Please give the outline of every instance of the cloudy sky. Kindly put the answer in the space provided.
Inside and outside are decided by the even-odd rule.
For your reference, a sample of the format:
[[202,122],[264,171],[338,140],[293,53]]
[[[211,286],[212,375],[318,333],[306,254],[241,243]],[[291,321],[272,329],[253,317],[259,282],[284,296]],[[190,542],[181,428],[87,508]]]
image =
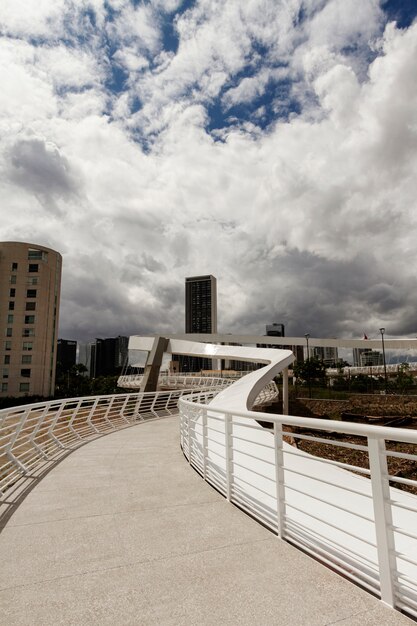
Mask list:
[[406,0],[0,0],[0,178],[1,239],[35,242],[59,250],[64,258],[60,337],[82,340],[120,334],[184,331],[184,276],[213,273],[218,279],[219,332],[263,333],[266,323],[283,322],[289,335],[361,337],[364,331],[372,338],[383,324],[388,336],[417,335],[417,1]]

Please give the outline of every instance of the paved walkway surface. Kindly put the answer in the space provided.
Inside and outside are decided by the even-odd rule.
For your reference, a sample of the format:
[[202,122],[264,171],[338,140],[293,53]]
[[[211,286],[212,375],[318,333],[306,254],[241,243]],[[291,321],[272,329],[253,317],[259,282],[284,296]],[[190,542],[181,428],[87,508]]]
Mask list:
[[7,626],[108,625],[266,625],[311,626],[337,624],[341,626],[391,625],[412,624],[409,620],[276,537],[226,501],[189,467],[180,450],[178,419],[174,417],[138,425],[95,440],[70,454],[39,482],[13,514],[0,535],[0,623]]

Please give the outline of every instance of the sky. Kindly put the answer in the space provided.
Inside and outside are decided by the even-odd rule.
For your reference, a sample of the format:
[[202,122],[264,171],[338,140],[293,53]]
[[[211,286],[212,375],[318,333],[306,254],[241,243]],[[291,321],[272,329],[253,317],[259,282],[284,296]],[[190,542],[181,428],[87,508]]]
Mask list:
[[1,241],[27,241],[51,247],[64,255],[59,337],[84,341],[105,336],[184,332],[184,277],[212,273],[218,280],[218,331],[226,333],[264,334],[266,323],[285,323],[287,335],[376,338],[382,325],[390,336],[417,336],[417,2],[413,0],[4,0],[0,1],[0,187]]

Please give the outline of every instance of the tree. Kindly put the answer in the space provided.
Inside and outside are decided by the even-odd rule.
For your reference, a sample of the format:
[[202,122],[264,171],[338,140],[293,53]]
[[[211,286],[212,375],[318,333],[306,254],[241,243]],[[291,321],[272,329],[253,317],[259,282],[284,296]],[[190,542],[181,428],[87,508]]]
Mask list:
[[412,374],[411,376],[409,364],[405,363],[401,363],[398,367],[398,371],[396,379],[396,384],[398,389],[400,393],[404,393],[414,384],[414,380]]
[[316,355],[301,362],[297,362],[293,367],[294,376],[303,383],[318,384],[324,384],[326,375],[326,367],[322,360],[320,360]]

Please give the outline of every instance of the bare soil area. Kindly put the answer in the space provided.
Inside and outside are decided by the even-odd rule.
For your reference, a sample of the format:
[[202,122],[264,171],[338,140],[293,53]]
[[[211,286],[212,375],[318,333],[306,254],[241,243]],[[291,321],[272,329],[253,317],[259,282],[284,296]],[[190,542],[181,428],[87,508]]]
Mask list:
[[[314,418],[391,426],[417,430],[417,401],[415,397],[383,396],[352,396],[349,400],[339,401],[330,400],[290,399],[289,414]],[[368,454],[362,451],[314,441],[297,439],[296,434],[300,433],[344,443],[367,445],[364,437],[344,435],[334,432],[287,428],[295,435],[294,439],[298,448],[312,455],[337,461],[362,468],[369,468]],[[417,481],[417,461],[388,456],[388,469],[390,476],[409,479]],[[417,445],[388,441],[387,450],[409,454],[417,455]],[[393,486],[417,495],[417,486],[405,485],[392,481]],[[266,412],[277,413],[281,411],[281,405],[277,404],[268,408]]]

